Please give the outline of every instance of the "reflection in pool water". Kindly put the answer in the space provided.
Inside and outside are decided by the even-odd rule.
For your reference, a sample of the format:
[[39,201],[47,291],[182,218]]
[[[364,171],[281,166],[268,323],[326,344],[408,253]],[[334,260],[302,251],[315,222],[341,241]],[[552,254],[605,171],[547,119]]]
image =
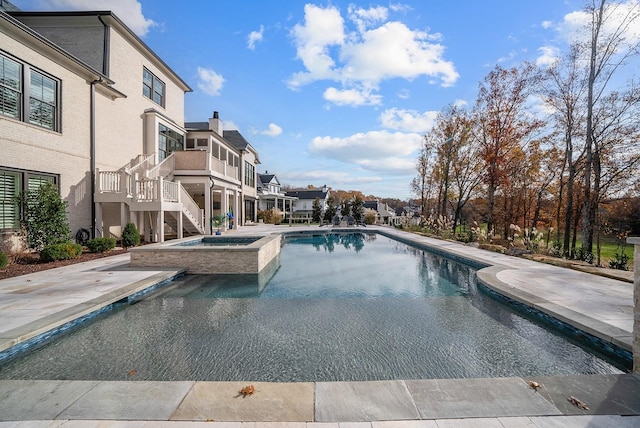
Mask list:
[[[526,319],[476,289],[475,272],[470,267],[373,233],[304,235],[284,239],[279,268],[264,289],[257,286],[253,275],[200,276],[191,274],[134,305],[112,313],[0,368],[0,378],[35,379],[316,381],[530,376],[575,374],[620,373],[620,369]],[[135,377],[126,377],[134,369]]]

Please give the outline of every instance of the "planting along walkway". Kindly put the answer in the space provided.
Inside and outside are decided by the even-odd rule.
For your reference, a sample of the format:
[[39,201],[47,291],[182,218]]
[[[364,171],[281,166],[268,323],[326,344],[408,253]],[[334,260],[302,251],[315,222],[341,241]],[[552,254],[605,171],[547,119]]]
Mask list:
[[[403,380],[368,382],[254,383],[257,392],[246,398],[237,397],[239,389],[251,382],[171,382],[27,380],[0,380],[0,427],[88,426],[147,427],[200,426],[237,427],[380,427],[532,427],[640,426],[640,376],[629,374],[615,375],[540,377],[534,379],[543,385],[538,391],[529,388],[528,379],[516,378],[446,380]],[[526,304],[619,347],[630,350],[633,319],[633,284],[490,252],[456,243],[427,238],[388,228],[367,227],[393,236],[489,266],[478,273],[479,281],[501,294]],[[99,309],[134,293],[180,274],[180,268],[154,269],[133,269],[128,266],[128,254],[0,281],[0,349],[5,351],[29,338]],[[237,235],[252,235],[308,229],[317,231],[319,227],[255,226],[227,233]],[[588,404],[589,410],[577,408],[566,400],[571,395]]]

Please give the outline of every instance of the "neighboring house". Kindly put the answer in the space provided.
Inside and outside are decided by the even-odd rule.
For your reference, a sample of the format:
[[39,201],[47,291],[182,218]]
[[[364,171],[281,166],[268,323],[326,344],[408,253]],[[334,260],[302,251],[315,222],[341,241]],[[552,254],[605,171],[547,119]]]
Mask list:
[[133,222],[148,241],[163,241],[167,238],[210,232],[209,220],[214,213],[233,211],[235,218],[256,220],[255,165],[259,163],[257,152],[247,143],[230,142],[223,138],[217,114],[204,129],[189,131],[184,127],[184,94],[192,90],[175,72],[111,12],[0,12],[0,73],[2,96],[6,101],[0,104],[0,211],[0,232],[10,235],[18,229],[19,209],[12,198],[20,191],[35,188],[43,181],[55,182],[68,206],[69,221],[73,233],[86,228],[94,236],[119,236],[126,223]]
[[389,225],[394,223],[394,219],[396,216],[395,210],[391,209],[386,203],[382,203],[377,200],[372,201],[364,201],[363,207],[366,209],[370,209],[376,211],[377,215],[376,222],[378,224],[385,224]]
[[327,209],[327,202],[330,192],[326,185],[322,188],[318,189],[308,189],[287,191],[286,196],[297,198],[298,200],[293,202],[293,219],[308,220],[312,218],[313,206],[314,201],[318,199],[320,203],[322,214]]
[[264,174],[258,174],[258,210],[269,210],[275,208],[279,209],[283,214],[288,213],[292,213],[293,207],[293,203],[298,199],[295,197],[287,196],[281,189],[281,185],[275,174],[269,174],[267,170]]

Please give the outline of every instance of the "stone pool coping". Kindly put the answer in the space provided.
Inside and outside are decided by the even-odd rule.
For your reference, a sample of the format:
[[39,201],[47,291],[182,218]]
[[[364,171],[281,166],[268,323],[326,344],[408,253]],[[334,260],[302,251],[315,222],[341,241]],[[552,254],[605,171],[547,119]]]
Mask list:
[[[255,384],[259,394],[243,399],[224,393],[252,381],[237,383],[196,382],[92,381],[48,381],[0,380],[0,421],[42,421],[41,426],[49,426],[47,420],[62,422],[71,419],[83,424],[86,420],[153,421],[150,426],[159,426],[157,421],[169,421],[182,403],[192,403],[195,410],[224,406],[248,406],[234,420],[249,428],[249,421],[268,421],[266,410],[255,413],[259,409],[282,409],[278,421],[285,421],[288,427],[312,426],[318,422],[330,423],[368,421],[368,426],[405,426],[410,427],[471,426],[487,419],[487,427],[508,424],[542,426],[562,426],[570,422],[582,427],[592,423],[614,426],[639,426],[640,422],[640,415],[640,378],[636,375],[540,377],[548,395],[529,389],[524,378],[361,382],[337,382],[306,384]],[[633,317],[632,284],[489,252],[461,244],[423,237],[385,227],[367,227],[364,231],[377,231],[434,248],[485,265],[486,282],[543,309],[563,315],[567,320],[595,329],[597,333],[623,343],[626,333],[631,336]],[[51,325],[69,317],[69,308],[82,308],[88,302],[109,301],[117,294],[134,293],[128,287],[146,280],[153,283],[159,276],[180,274],[180,269],[143,269],[130,267],[126,254],[0,281],[0,337],[12,336],[7,332]],[[302,228],[256,226],[230,232],[240,235],[281,233]],[[401,409],[413,406],[419,411],[429,406],[436,410],[399,417],[394,403],[399,396]],[[299,405],[314,409],[313,419],[294,419],[289,411]],[[588,403],[591,410],[580,410],[566,402],[567,396],[574,396]],[[302,400],[303,404],[289,403],[291,393]],[[196,414],[184,417],[183,424],[190,417],[205,424]],[[311,389],[315,398],[310,401],[304,388]],[[316,225],[305,230],[319,231]],[[257,406],[259,400],[267,401]]]
[[412,234],[400,233],[393,229],[385,229],[379,233],[413,244],[477,267],[478,282],[501,295],[527,306],[625,351],[632,352],[633,338],[633,284],[614,279],[492,252],[454,242],[444,241]]
[[[249,244],[221,246],[183,245],[192,242],[202,240],[202,236],[185,238],[147,245],[130,249],[130,266],[135,267],[151,267],[178,266],[185,269],[188,274],[260,274],[265,268],[278,262],[281,245],[281,234],[270,234],[259,236],[251,236],[255,241]],[[228,237],[206,236],[212,241],[218,239],[222,240],[233,239]]]

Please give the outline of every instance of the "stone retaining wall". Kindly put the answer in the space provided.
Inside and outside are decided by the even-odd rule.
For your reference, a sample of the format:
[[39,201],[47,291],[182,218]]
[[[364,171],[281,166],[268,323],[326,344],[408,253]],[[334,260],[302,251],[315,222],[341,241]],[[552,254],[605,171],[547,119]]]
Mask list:
[[258,273],[268,265],[273,260],[279,256],[281,244],[281,236],[277,234],[263,237],[249,245],[211,246],[180,246],[175,244],[194,239],[177,240],[130,249],[131,266],[138,267],[176,267],[185,268],[187,274],[201,274]]

